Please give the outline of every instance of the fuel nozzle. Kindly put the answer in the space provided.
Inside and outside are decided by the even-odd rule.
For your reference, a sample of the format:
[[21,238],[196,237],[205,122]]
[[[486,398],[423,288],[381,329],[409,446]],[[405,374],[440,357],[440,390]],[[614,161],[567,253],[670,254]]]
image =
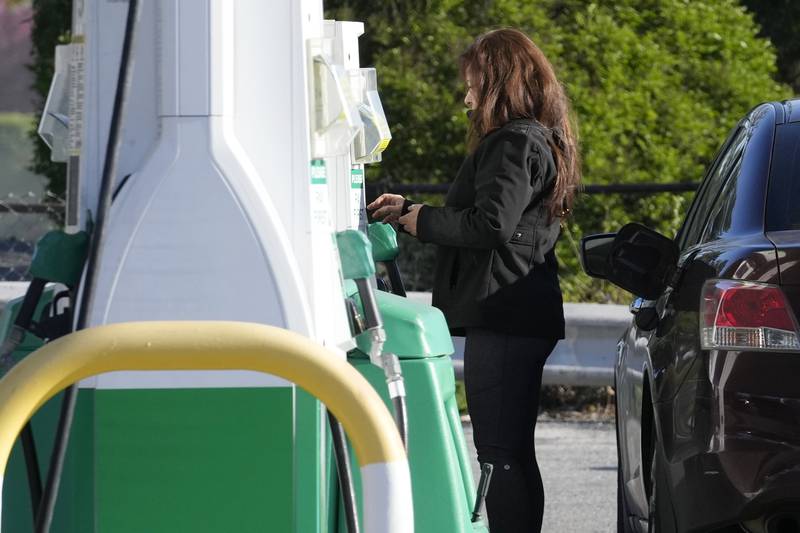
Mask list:
[[380,222],[376,222],[369,225],[367,229],[372,248],[373,258],[375,262],[382,263],[385,267],[388,275],[392,293],[406,298],[406,293],[397,262],[397,258],[399,254],[399,247],[397,241],[397,235],[395,229],[389,224],[385,224]]
[[370,341],[368,353],[371,363],[383,369],[390,398],[394,406],[395,418],[402,440],[406,444],[407,424],[404,383],[400,364],[396,354],[384,352],[386,335],[378,308],[372,283],[375,273],[375,269],[372,257],[372,247],[370,241],[364,233],[356,230],[347,230],[336,234],[342,269],[343,278],[355,281],[363,311],[363,317],[366,330],[360,335],[367,335]]
[[[54,229],[41,237],[37,243],[28,273],[32,278],[23,300],[16,318],[7,336],[0,345],[0,367],[4,371],[9,370],[13,364],[13,353],[22,342],[28,331],[50,339],[70,331],[63,331],[58,335],[42,335],[42,331],[34,331],[34,314],[48,282],[59,283],[69,287],[75,287],[79,283],[87,253],[89,236],[84,232],[69,234]],[[67,325],[71,327],[71,322]]]
[[[386,340],[386,335],[375,297],[375,293],[369,278],[355,278],[354,280],[362,305],[365,330],[364,334],[368,335],[370,340],[370,345],[369,356],[372,363],[381,366],[380,357],[383,351],[383,346]],[[372,266],[372,271],[374,276],[374,266]],[[342,261],[344,265],[344,259]]]

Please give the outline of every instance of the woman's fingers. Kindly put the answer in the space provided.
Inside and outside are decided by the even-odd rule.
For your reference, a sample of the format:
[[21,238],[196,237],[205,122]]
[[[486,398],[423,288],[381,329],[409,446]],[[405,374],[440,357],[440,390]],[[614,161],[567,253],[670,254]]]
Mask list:
[[417,237],[417,222],[420,210],[423,204],[415,204],[410,207],[408,212],[397,220],[403,227],[405,231],[413,236]]
[[381,207],[372,213],[372,218],[383,221],[383,222],[387,222],[386,218],[390,216],[399,217],[402,209],[402,204],[398,206],[393,205],[389,205]]
[[[414,204],[409,207],[408,213],[402,216],[398,219],[401,224],[415,223],[417,219],[419,213],[417,212],[424,204]],[[398,213],[403,209],[401,209]]]
[[400,195],[386,193],[381,195],[367,206],[367,210],[372,210],[380,208],[384,206],[402,206],[404,201],[404,197]]
[[384,195],[382,195],[376,199],[372,202],[366,206],[368,210],[372,210],[377,208],[381,206],[383,202],[384,198]]

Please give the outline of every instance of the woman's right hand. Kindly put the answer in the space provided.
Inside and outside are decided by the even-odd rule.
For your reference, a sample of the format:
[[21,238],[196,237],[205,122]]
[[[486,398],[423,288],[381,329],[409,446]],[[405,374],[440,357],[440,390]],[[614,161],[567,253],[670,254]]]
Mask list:
[[390,194],[386,193],[381,195],[374,201],[367,206],[367,210],[372,211],[372,219],[387,223],[396,222],[402,214],[402,210],[405,200],[403,196],[395,194]]

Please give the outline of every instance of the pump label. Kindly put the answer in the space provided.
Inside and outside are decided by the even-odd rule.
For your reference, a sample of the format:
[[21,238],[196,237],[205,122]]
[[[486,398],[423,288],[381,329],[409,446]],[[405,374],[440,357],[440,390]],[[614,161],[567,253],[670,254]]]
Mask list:
[[364,182],[364,171],[359,168],[353,168],[351,171],[351,188],[355,190],[359,190],[360,191],[363,186]]
[[366,211],[364,199],[364,168],[351,168],[351,175],[350,202],[350,227],[362,229],[366,227]]
[[329,215],[329,201],[326,168],[324,160],[320,159],[313,159],[311,163],[310,182],[312,230],[321,229],[329,230],[331,226]]

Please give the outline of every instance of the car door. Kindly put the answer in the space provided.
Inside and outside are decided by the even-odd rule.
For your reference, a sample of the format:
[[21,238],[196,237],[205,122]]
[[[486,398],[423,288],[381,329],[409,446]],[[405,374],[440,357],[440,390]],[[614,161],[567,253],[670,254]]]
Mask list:
[[[638,327],[634,321],[621,341],[616,377],[617,383],[618,404],[621,408],[619,435],[621,447],[623,481],[627,495],[628,512],[646,518],[648,514],[647,494],[650,480],[649,450],[653,417],[651,391],[661,389],[665,378],[678,378],[679,374],[665,372],[665,368],[675,359],[671,343],[675,340],[672,329],[675,298],[678,294],[669,286],[657,300],[647,302],[638,297],[630,306],[634,315],[654,307],[659,317],[659,326],[651,329]],[[679,268],[692,258],[708,220],[708,215],[729,177],[736,173],[746,143],[748,123],[742,123],[730,134],[702,182],[677,238],[680,250]],[[655,401],[659,400],[657,391]]]

